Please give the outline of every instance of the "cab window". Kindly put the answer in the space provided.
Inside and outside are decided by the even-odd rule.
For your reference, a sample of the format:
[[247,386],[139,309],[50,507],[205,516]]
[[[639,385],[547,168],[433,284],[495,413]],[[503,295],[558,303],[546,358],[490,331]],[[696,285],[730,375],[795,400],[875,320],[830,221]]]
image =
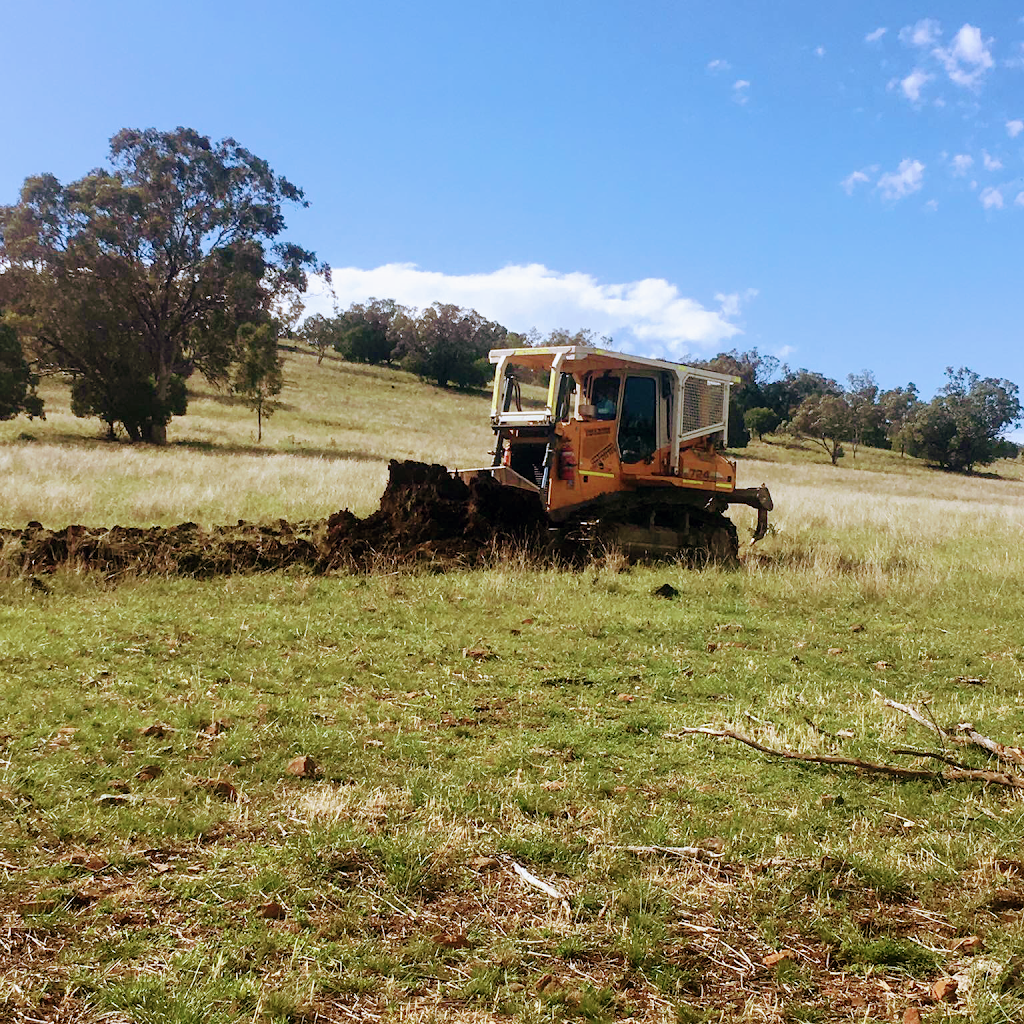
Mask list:
[[625,386],[618,435],[621,460],[626,464],[650,460],[657,448],[657,381],[652,377],[628,376]]
[[611,375],[598,378],[593,382],[591,390],[591,402],[595,410],[595,418],[599,420],[615,420],[617,412],[619,387],[619,378]]

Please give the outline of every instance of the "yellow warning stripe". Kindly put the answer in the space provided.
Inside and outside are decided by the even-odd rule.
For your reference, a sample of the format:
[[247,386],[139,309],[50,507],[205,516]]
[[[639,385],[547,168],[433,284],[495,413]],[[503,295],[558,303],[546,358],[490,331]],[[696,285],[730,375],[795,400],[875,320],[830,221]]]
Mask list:
[[601,478],[613,479],[615,478],[615,474],[590,470],[582,470],[583,474],[589,476],[593,476]]

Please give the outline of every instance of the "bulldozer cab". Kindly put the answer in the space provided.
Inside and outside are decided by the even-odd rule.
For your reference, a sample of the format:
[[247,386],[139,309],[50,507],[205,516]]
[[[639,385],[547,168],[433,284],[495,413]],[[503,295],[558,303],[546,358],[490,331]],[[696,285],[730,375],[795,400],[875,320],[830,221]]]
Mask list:
[[[678,364],[584,346],[496,350],[489,355],[496,368],[492,399],[491,424],[497,435],[496,466],[510,450],[509,463],[529,469],[522,475],[542,485],[546,461],[554,450],[551,442],[572,424],[608,424],[607,428],[584,429],[584,436],[603,438],[602,449],[613,447],[617,462],[628,472],[628,467],[645,466],[650,471],[672,475],[679,469],[679,446],[725,433],[727,428],[729,387],[737,378]],[[546,393],[539,391],[543,381],[547,384]]]

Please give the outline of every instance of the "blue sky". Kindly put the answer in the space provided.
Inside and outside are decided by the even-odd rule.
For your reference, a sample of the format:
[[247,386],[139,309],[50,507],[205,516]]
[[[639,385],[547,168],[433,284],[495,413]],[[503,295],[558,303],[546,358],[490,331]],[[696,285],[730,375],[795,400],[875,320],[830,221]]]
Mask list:
[[[6,105],[0,161],[0,202],[13,202],[25,176],[47,170],[68,182],[103,162],[109,137],[121,128],[190,126],[214,137],[233,136],[307,191],[310,209],[290,212],[288,235],[332,264],[340,305],[375,295],[422,307],[435,299],[469,305],[515,330],[590,327],[630,350],[682,359],[750,346],[838,378],[870,368],[884,388],[914,382],[930,398],[950,364],[1024,384],[1022,245],[1024,234],[1024,0],[964,3],[603,0],[235,3],[9,2],[4,15]],[[329,312],[330,298],[311,296],[310,308]]]

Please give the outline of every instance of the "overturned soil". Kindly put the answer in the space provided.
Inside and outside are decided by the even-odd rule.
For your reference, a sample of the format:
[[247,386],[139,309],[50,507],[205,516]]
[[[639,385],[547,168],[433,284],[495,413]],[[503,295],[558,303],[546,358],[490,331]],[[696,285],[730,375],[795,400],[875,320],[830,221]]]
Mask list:
[[239,521],[236,525],[204,528],[192,522],[170,527],[139,528],[118,526],[100,529],[76,525],[53,531],[34,521],[22,529],[0,529],[0,569],[35,577],[65,566],[109,573],[136,572],[198,576],[251,572],[301,566],[322,572],[334,569],[368,571],[392,564],[426,563],[473,566],[480,563],[494,548],[516,545],[539,554],[547,547],[546,518],[536,495],[504,487],[488,476],[466,481],[451,476],[443,466],[391,461],[388,482],[377,512],[362,520],[346,509],[324,520],[268,525]]

